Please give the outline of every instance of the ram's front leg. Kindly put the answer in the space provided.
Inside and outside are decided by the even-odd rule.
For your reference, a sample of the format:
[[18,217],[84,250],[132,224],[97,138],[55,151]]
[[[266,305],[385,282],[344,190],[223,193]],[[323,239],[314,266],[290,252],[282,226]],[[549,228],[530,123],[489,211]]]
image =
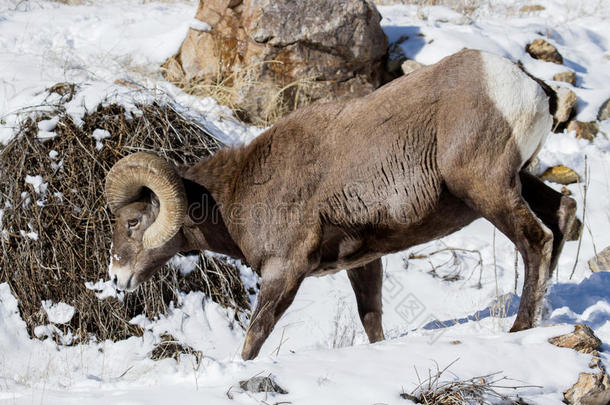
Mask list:
[[304,277],[287,260],[274,258],[266,261],[261,270],[262,279],[257,304],[250,321],[242,351],[242,359],[247,360],[255,358],[277,322],[292,302]]

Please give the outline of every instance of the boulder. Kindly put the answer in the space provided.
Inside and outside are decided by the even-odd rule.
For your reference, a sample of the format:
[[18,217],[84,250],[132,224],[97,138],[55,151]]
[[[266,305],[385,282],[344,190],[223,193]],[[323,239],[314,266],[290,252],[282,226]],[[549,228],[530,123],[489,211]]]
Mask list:
[[597,118],[600,121],[602,121],[610,118],[610,99],[607,99],[602,105],[599,110]]
[[549,339],[549,343],[559,347],[570,348],[582,353],[589,354],[597,354],[597,351],[602,343],[600,339],[596,337],[591,328],[583,324],[576,324],[573,332],[563,335],[555,337]]
[[599,125],[595,121],[587,122],[583,122],[574,120],[569,122],[566,128],[568,132],[575,131],[577,139],[586,139],[591,141],[595,138],[599,131]]
[[312,101],[327,101],[365,95],[381,85],[385,78],[385,66],[383,62],[387,49],[387,39],[380,25],[381,17],[373,4],[366,0],[311,0],[306,2],[287,0],[200,0],[195,19],[178,53],[165,64],[166,78],[178,82],[177,77],[187,81],[200,80],[232,86],[230,103],[245,113],[245,118],[265,120],[271,106],[280,98],[292,109],[303,100]]
[[547,169],[541,176],[541,179],[565,185],[575,183],[579,181],[579,175],[571,169],[567,167],[562,165],[558,165]]
[[565,87],[561,87],[553,86],[554,89],[557,95],[557,109],[554,116],[558,123],[563,123],[569,120],[572,114],[574,107],[578,101],[576,94],[571,90]]
[[576,75],[574,72],[568,71],[566,72],[558,73],[553,76],[553,80],[556,81],[565,82],[570,84],[574,86],[576,83]]
[[426,65],[424,65],[414,60],[406,60],[401,64],[401,69],[404,75],[407,75],[420,68]]
[[526,51],[535,59],[541,60],[558,64],[563,64],[563,58],[554,46],[545,40],[540,38],[535,40],[531,43],[526,46]]
[[588,261],[590,270],[593,272],[610,271],[610,245]]

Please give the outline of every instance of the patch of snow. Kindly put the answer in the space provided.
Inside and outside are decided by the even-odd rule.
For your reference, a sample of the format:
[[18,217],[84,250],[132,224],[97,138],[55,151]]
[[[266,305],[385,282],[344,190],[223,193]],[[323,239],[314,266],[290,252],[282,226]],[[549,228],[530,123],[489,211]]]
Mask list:
[[176,255],[170,259],[168,263],[173,267],[179,270],[182,275],[186,275],[197,269],[200,263],[199,256],[200,255],[195,254],[191,255]]
[[44,182],[43,177],[40,175],[30,176],[32,175],[26,175],[25,180],[25,182],[31,185],[34,189],[35,193],[39,195],[43,195],[47,193],[48,183]]
[[72,306],[63,302],[54,303],[50,300],[43,300],[41,303],[43,310],[46,312],[49,322],[57,324],[64,324],[70,322],[75,312],[75,308]]
[[56,159],[58,157],[59,153],[55,150],[51,150],[48,155],[52,159]]
[[101,129],[97,128],[99,129],[95,129],[92,134],[92,137],[98,141],[101,141],[105,139],[110,138],[111,135],[110,135],[109,131]]
[[26,237],[32,240],[37,241],[38,239],[38,235],[37,233],[33,231],[27,232],[24,230],[19,230],[20,234],[22,237]]
[[116,289],[114,285],[111,280],[103,280],[101,279],[94,283],[92,282],[85,282],[85,287],[90,290],[94,291],[97,298],[101,299],[112,298],[116,298],[122,301],[125,293]]
[[190,28],[195,30],[197,31],[206,32],[211,30],[212,28],[208,23],[200,20],[196,18],[194,18],[189,26]]
[[39,121],[37,125],[37,126],[40,131],[47,132],[52,132],[56,127],[59,121],[59,117],[55,117],[53,118]]

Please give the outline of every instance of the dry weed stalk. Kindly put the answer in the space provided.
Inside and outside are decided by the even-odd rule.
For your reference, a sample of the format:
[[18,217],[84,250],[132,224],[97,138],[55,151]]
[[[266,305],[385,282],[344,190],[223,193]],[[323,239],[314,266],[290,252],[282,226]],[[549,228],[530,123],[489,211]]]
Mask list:
[[508,404],[521,405],[527,404],[517,395],[503,394],[498,391],[508,389],[515,390],[526,388],[543,388],[538,386],[528,385],[504,385],[504,383],[512,380],[504,376],[500,376],[501,371],[463,380],[452,379],[446,381],[441,378],[447,373],[448,369],[457,362],[459,357],[441,370],[436,363],[436,371],[428,370],[428,377],[422,380],[416,368],[415,371],[418,378],[418,386],[409,393],[400,393],[401,398],[410,400],[418,404],[435,405],[464,405],[468,404],[487,405],[495,404],[500,402]]

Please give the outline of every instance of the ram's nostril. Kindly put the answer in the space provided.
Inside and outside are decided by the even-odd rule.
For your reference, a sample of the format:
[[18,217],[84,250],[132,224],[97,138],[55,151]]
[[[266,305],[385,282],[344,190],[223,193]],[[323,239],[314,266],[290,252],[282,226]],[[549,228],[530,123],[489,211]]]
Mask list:
[[112,279],[113,283],[116,287],[118,279],[118,278],[119,277],[115,274]]

